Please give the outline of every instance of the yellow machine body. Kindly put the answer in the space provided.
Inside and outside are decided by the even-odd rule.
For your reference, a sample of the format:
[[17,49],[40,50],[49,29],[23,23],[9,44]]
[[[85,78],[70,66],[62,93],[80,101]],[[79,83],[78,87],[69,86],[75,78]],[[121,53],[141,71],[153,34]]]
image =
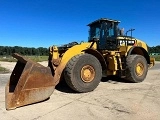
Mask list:
[[[147,43],[132,37],[125,36],[114,34],[113,38],[109,35],[113,29],[117,32],[117,24],[120,22],[118,21],[107,19],[101,19],[96,21],[89,24],[90,28],[90,37],[88,42],[84,42],[80,43],[74,42],[67,44],[63,46],[58,46],[54,45],[49,48],[49,54],[48,65],[49,66],[45,67],[26,58],[16,53],[12,55],[18,60],[18,61],[10,77],[10,79],[6,86],[5,92],[5,96],[6,109],[8,110],[38,102],[42,101],[50,97],[54,90],[56,86],[59,82],[63,75],[67,83],[72,89],[78,92],[89,92],[95,89],[98,85],[102,77],[102,74],[106,76],[115,75],[124,78],[133,82],[142,82],[145,78],[147,74],[148,69],[155,65],[155,59],[150,57],[148,53]],[[95,28],[96,26],[99,30],[97,33]]]

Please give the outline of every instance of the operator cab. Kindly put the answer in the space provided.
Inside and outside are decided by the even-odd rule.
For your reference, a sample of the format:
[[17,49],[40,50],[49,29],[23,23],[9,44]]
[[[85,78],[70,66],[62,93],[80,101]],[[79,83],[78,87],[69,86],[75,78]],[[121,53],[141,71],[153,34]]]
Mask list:
[[102,19],[99,19],[87,25],[88,26],[90,27],[89,34],[88,42],[89,40],[89,42],[93,41],[97,42],[98,46],[98,49],[103,50],[116,50],[118,45],[117,40],[118,39],[116,39],[120,32],[121,35],[120,29],[119,31],[118,25],[120,22],[121,21],[113,20],[104,18],[100,18]]

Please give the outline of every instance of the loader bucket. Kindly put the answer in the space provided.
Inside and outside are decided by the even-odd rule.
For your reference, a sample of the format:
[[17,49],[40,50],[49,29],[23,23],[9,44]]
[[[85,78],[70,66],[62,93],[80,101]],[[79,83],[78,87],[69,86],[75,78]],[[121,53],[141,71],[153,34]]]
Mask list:
[[6,86],[5,91],[5,100],[6,110],[14,109],[22,106],[27,105],[45,100],[50,97],[54,90],[56,83],[55,85],[55,81],[53,78],[54,73],[55,72],[51,71],[50,67],[45,67],[38,63],[32,61],[16,53],[12,55],[12,56],[18,60],[14,69],[12,73],[11,74],[10,79]]

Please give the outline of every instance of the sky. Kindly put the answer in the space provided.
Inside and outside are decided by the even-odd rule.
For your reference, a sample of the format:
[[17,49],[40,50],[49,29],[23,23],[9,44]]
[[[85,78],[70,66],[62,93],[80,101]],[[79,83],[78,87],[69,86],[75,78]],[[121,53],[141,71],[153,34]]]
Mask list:
[[60,45],[75,41],[79,42],[88,40],[88,33],[89,27],[86,25],[100,18],[106,18],[113,19],[121,21],[120,25],[119,23],[120,28],[124,28],[126,32],[129,28],[134,28],[133,36],[145,42],[150,46],[160,45],[160,0],[98,0],[0,0],[0,46],[11,46],[34,47],[49,47],[53,45]]

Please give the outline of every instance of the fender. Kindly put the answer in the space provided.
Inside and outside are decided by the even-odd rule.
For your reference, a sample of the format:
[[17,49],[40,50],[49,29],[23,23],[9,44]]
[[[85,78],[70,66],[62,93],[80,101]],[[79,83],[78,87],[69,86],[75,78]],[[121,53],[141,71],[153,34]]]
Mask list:
[[61,75],[66,65],[70,59],[74,56],[78,54],[84,54],[84,50],[88,49],[90,47],[91,43],[81,43],[83,44],[76,45],[70,48],[64,53],[62,57],[59,65],[55,68],[54,75],[54,80],[56,80],[56,85],[59,83]]
[[144,56],[146,59],[148,64],[150,64],[150,57],[147,51],[142,47],[136,46],[132,46],[134,47],[131,47],[127,54],[127,57],[129,55],[136,54]]
[[105,60],[101,53],[98,51],[94,49],[88,48],[90,49],[84,50],[86,54],[87,53],[90,54],[96,57],[99,61],[102,67],[102,71],[103,70],[107,69],[107,65]]

